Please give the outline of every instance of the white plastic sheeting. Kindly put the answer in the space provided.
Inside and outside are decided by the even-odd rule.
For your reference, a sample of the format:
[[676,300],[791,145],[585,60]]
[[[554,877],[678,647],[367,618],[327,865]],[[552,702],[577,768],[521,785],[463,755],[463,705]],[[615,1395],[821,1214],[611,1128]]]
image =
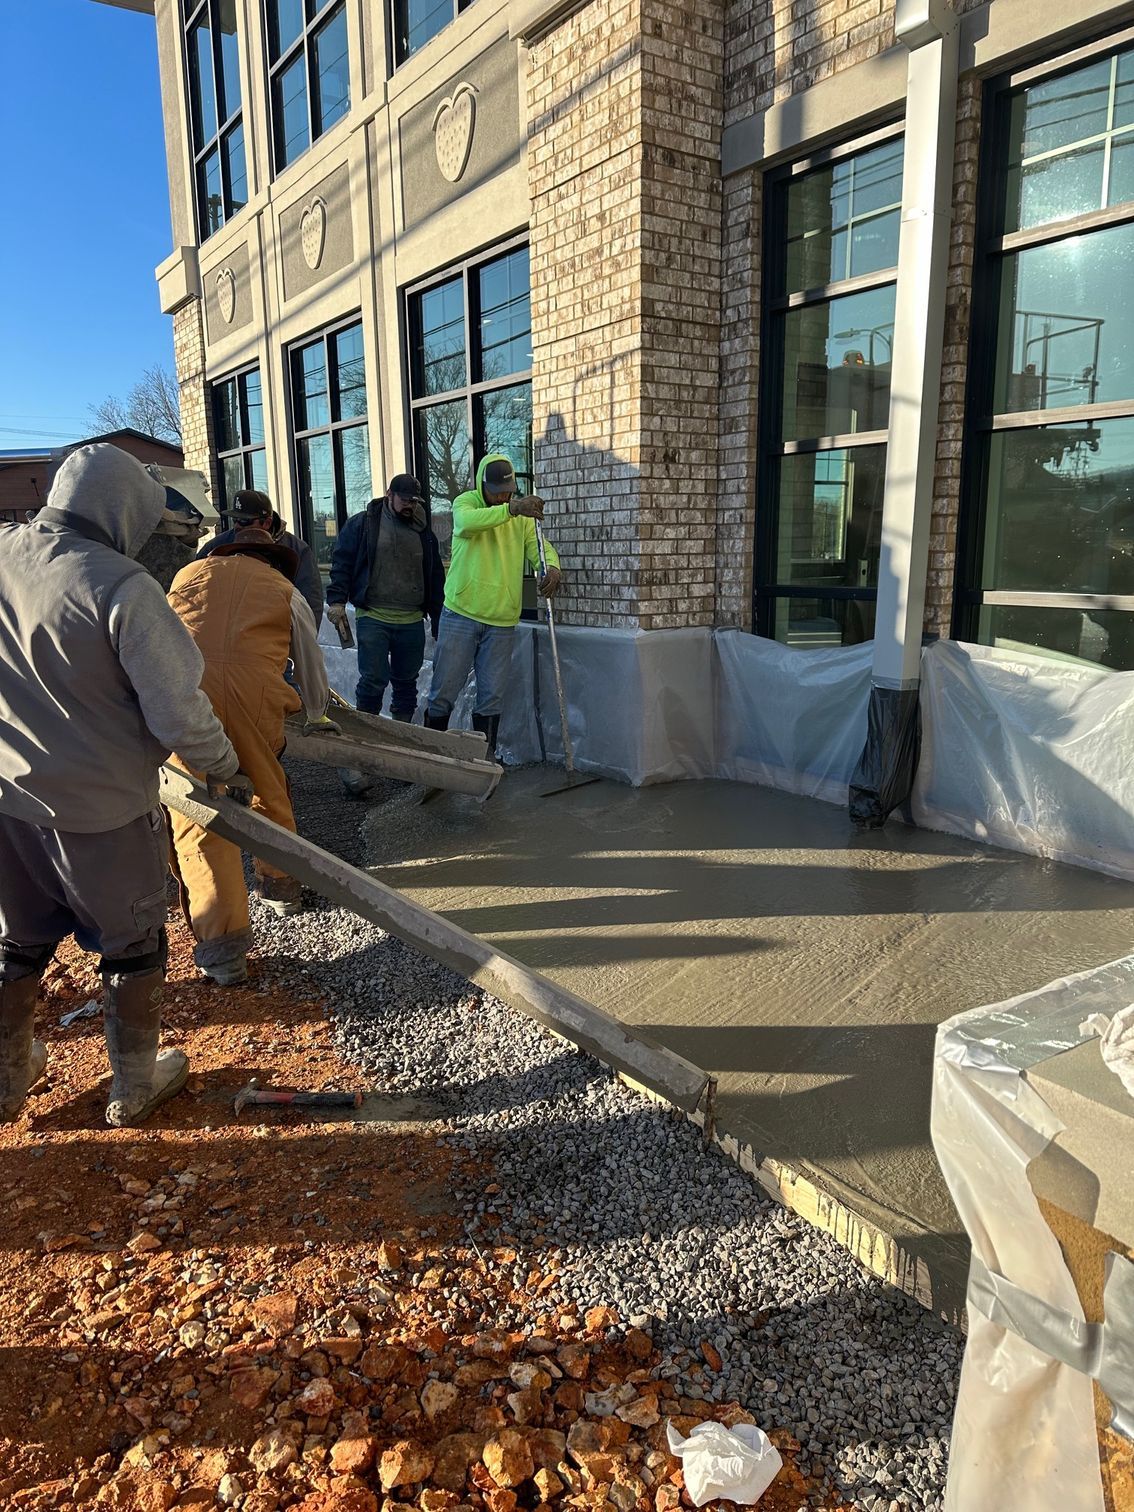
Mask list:
[[[964,1013],[941,1025],[937,1034],[931,1126],[934,1148],[973,1247],[968,1303],[969,1331],[954,1421],[946,1499],[946,1512],[966,1512],[995,1507],[1005,1512],[1104,1512],[1090,1373],[1106,1351],[1103,1330],[1086,1325],[1075,1285],[1028,1181],[1027,1167],[1062,1129],[1058,1119],[1021,1073],[1085,1039],[1081,1023],[1096,1012],[1111,1013],[1134,997],[1133,955],[994,1006]],[[1129,1347],[1130,1317],[1110,1317],[1105,1325],[1114,1333],[1110,1355]],[[1110,1302],[1114,1277],[1129,1274],[1112,1270],[1104,1298]]]
[[[577,767],[637,785],[691,778],[729,778],[841,803],[865,742],[871,677],[872,645],[797,650],[736,630],[629,631],[562,626],[558,639]],[[943,641],[924,651],[921,712],[922,753],[911,806],[917,824],[1134,878],[1134,676],[1031,654]],[[563,761],[547,627],[522,622],[516,630],[510,684],[500,726],[499,750],[508,762]],[[332,687],[353,703],[357,653],[341,650],[332,626],[325,623],[321,635]],[[453,727],[468,728],[472,706],[471,680],[453,713]],[[423,710],[432,669],[428,658],[418,682]]]
[[1029,654],[941,641],[924,652],[921,692],[922,752],[911,808],[917,824],[1132,877],[1134,864],[1134,675]]

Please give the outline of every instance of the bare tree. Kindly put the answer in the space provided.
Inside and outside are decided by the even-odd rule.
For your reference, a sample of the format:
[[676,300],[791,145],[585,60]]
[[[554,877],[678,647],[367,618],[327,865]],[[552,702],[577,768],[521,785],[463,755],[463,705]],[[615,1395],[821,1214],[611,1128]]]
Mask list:
[[156,363],[144,372],[125,399],[110,395],[99,404],[89,406],[90,415],[100,431],[107,432],[124,428],[132,428],[157,438],[181,444],[182,434],[178,384],[175,375]]

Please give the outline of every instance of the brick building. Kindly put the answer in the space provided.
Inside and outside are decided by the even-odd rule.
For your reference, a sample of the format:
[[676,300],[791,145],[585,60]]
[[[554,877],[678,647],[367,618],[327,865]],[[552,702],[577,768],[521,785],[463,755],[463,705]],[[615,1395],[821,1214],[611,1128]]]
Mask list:
[[29,513],[37,510],[45,503],[58,465],[68,453],[77,447],[95,442],[109,442],[126,451],[145,464],[154,464],[180,472],[183,467],[183,455],[181,447],[129,428],[125,428],[52,448],[27,448],[0,450],[0,522],[22,522]]
[[1069,0],[1054,9],[1025,0],[766,0],[117,0],[157,16],[175,251],[157,271],[162,304],[174,321],[188,464],[212,471],[219,500],[245,482],[265,485],[325,562],[342,521],[408,463],[429,485],[438,531],[483,448],[506,450],[544,496],[566,569],[564,622],[626,631],[735,626],[804,649],[874,640],[875,692],[916,689],[923,633],[1134,668],[1134,322],[1125,290],[1134,266],[1134,38],[1125,4]]

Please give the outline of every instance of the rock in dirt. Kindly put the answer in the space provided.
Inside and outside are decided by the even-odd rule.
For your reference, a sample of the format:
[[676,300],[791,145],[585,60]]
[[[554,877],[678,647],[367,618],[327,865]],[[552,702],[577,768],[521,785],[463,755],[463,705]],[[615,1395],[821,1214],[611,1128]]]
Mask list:
[[535,1467],[531,1449],[525,1436],[513,1429],[505,1429],[485,1445],[482,1455],[484,1465],[498,1486],[509,1489],[519,1485],[533,1474]]
[[273,1339],[281,1339],[292,1333],[296,1322],[298,1303],[294,1293],[280,1292],[259,1297],[251,1306],[250,1313],[256,1324]]
[[343,1434],[333,1445],[330,1452],[331,1465],[335,1472],[340,1475],[359,1474],[372,1464],[376,1453],[376,1440],[370,1435],[357,1431]]
[[654,1426],[660,1420],[660,1414],[655,1396],[641,1396],[617,1408],[616,1416],[633,1427],[646,1428]]
[[254,1468],[262,1474],[282,1471],[297,1460],[297,1449],[291,1438],[277,1427],[260,1436],[251,1446],[248,1451],[248,1457]]
[[421,1396],[422,1408],[428,1418],[432,1420],[442,1415],[456,1404],[460,1395],[458,1388],[453,1383],[438,1381],[428,1381],[422,1391]]
[[267,1399],[278,1376],[277,1372],[271,1369],[253,1367],[238,1370],[229,1378],[229,1393],[236,1403],[247,1410],[254,1411],[261,1407]]
[[238,1477],[230,1473],[226,1473],[221,1479],[216,1491],[216,1501],[220,1506],[225,1507],[233,1506],[244,1494],[244,1486]]
[[435,1463],[435,1455],[423,1446],[411,1440],[401,1440],[382,1454],[379,1473],[382,1487],[387,1492],[397,1487],[420,1483],[429,1478]]
[[555,1471],[549,1468],[540,1468],[535,1473],[533,1479],[542,1502],[549,1502],[562,1493],[565,1485]]
[[436,1447],[436,1457],[432,1480],[437,1487],[457,1493],[464,1491],[469,1468],[479,1460],[484,1441],[482,1437],[473,1433],[463,1432],[450,1435],[440,1440]]
[[326,1418],[331,1416],[337,1404],[335,1389],[327,1379],[317,1377],[309,1382],[297,1396],[295,1406],[308,1417]]

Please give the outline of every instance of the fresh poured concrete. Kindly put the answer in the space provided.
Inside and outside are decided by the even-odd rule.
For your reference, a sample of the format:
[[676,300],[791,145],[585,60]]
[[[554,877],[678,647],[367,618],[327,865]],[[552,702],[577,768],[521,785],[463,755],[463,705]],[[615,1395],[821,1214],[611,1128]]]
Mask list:
[[936,1025],[958,1011],[1000,1000],[1128,952],[1134,935],[1134,884],[892,823],[881,832],[858,834],[839,807],[752,786],[712,780],[633,789],[606,781],[555,797],[540,796],[563,780],[562,771],[528,769],[509,774],[489,804],[448,793],[423,807],[397,800],[373,812],[367,839],[368,860],[380,879],[493,943],[719,1077],[718,1126],[755,1151],[801,1171],[928,1266],[935,1304],[951,1309],[962,1298],[967,1246],[932,1152],[929,1133],[931,1063]]

